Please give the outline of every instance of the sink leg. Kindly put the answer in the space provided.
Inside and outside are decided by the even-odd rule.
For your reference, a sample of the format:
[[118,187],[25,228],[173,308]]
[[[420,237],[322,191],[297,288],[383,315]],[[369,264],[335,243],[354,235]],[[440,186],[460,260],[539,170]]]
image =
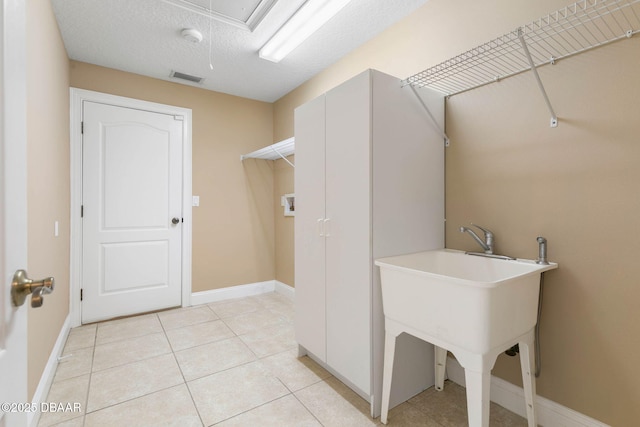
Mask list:
[[521,367],[526,405],[526,409],[528,422],[528,427],[537,427],[537,420],[535,408],[536,388],[535,379],[533,373],[535,369],[534,338],[533,332],[526,336],[523,340],[519,342]]
[[444,381],[446,365],[447,350],[438,346],[434,346],[435,362],[435,389],[438,391],[442,391],[444,386]]
[[381,421],[383,424],[387,424],[387,420],[389,407],[390,395],[395,352],[396,336],[388,331],[386,331],[385,336],[384,364],[383,371],[382,395],[381,408]]
[[490,398],[490,371],[486,372],[476,372],[465,368],[466,393],[467,399],[468,419],[469,427],[489,427]]

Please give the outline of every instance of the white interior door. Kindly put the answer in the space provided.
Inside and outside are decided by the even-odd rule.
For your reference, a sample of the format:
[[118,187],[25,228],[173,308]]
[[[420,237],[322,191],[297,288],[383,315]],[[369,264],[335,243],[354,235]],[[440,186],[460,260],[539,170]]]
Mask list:
[[82,323],[177,306],[181,305],[182,169],[183,119],[172,115],[85,101],[83,105],[83,200]]
[[21,426],[27,424],[27,412],[6,412],[5,403],[27,403],[27,306],[12,307],[10,293],[11,283],[14,272],[27,267],[26,182],[26,91],[25,26],[25,2],[18,0],[2,0],[0,42],[0,91],[2,98],[0,106],[0,276],[3,280],[0,284],[0,402],[3,406],[0,411],[0,426]]

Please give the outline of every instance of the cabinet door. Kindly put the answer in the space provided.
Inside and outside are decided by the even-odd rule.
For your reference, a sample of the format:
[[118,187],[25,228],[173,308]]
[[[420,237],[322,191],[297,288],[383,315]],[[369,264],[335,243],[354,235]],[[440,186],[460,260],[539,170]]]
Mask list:
[[326,323],[325,300],[325,243],[324,232],[325,206],[325,98],[322,96],[297,108],[295,112],[295,124],[296,164],[294,181],[296,197],[295,230],[295,284],[296,288],[295,319],[296,339],[298,343],[321,360],[326,362]]
[[330,91],[326,95],[326,216],[328,220],[328,233],[326,241],[327,364],[368,396],[371,391],[371,240],[370,194],[371,182],[370,117],[370,72],[365,72]]

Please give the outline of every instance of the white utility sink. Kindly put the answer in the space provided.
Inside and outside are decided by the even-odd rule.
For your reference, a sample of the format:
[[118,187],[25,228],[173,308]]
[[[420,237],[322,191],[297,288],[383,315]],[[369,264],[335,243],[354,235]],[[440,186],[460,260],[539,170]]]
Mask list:
[[489,390],[490,372],[498,355],[514,345],[519,343],[529,426],[537,426],[534,413],[535,384],[532,375],[534,362],[534,329],[537,317],[540,277],[541,272],[557,268],[555,262],[543,265],[530,260],[508,260],[469,255],[461,251],[442,249],[379,259],[375,262],[380,268],[386,336],[385,347],[385,369],[383,381],[383,423],[389,407],[384,394],[390,390],[395,339],[400,333],[405,332],[436,345],[436,388],[441,389],[443,385],[446,350],[451,351],[465,369],[470,426],[488,426],[489,414]]

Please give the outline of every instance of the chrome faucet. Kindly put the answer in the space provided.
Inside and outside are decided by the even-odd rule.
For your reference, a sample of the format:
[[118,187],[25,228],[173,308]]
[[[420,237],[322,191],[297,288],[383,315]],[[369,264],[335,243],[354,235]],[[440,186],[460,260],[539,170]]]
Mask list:
[[467,227],[461,226],[459,231],[463,233],[465,232],[469,233],[474,240],[481,246],[485,254],[493,254],[494,246],[494,237],[493,233],[489,230],[477,225],[471,223],[471,225],[481,230],[484,234],[485,241],[483,240],[471,229]]

